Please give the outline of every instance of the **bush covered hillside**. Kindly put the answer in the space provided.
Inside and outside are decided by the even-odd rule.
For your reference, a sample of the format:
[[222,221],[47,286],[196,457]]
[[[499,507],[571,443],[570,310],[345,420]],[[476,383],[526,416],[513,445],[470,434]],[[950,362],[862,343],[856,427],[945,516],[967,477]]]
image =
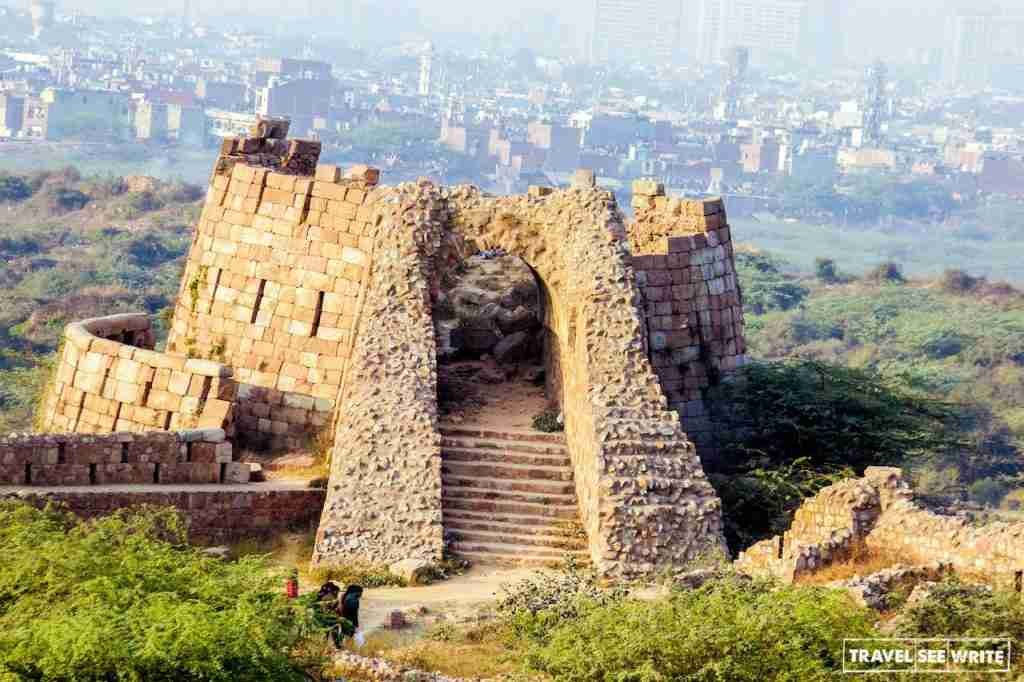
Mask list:
[[885,263],[857,277],[838,271],[833,260],[819,257],[814,273],[799,274],[771,254],[748,248],[736,255],[746,304],[748,344],[757,363],[719,390],[720,402],[734,407],[728,412],[718,408],[725,455],[716,468],[733,530],[744,528],[730,539],[741,546],[784,528],[795,502],[837,477],[858,472],[869,464],[897,464],[910,467],[918,491],[939,501],[962,499],[1016,509],[1014,490],[1020,485],[1021,445],[1024,438],[1024,294],[1009,286],[953,270],[934,280],[907,280],[897,263]]
[[155,314],[170,304],[176,293],[183,260],[199,210],[200,188],[179,183],[164,183],[145,178],[84,177],[71,167],[58,172],[41,172],[30,175],[0,175],[0,432],[30,427],[34,400],[45,372],[48,357],[56,348],[63,326],[73,320],[131,310],[145,310]]

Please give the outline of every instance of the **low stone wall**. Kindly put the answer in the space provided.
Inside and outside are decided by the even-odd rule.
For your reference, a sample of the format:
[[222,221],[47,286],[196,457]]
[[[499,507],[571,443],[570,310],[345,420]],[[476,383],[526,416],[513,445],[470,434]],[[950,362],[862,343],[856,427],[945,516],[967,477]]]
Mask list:
[[0,486],[79,486],[88,485],[218,483],[234,478],[231,443],[226,441],[224,430],[219,429],[175,432],[120,433],[97,435],[73,434],[37,434],[15,435],[0,439]]
[[47,392],[40,430],[61,433],[95,433],[161,431],[204,428],[221,428],[230,433],[232,429],[232,406],[238,392],[230,368],[215,362],[175,356],[153,351],[154,337],[149,316],[142,314],[125,314],[87,320],[68,325],[53,381]]
[[119,509],[142,505],[170,506],[180,510],[189,521],[190,539],[199,543],[212,544],[245,538],[257,537],[300,528],[307,528],[319,518],[326,491],[314,489],[275,490],[266,488],[247,490],[208,488],[164,492],[160,490],[96,492],[48,489],[41,492],[25,490],[14,493],[0,493],[0,499],[19,499],[41,507],[49,503],[60,503],[82,518],[92,518],[109,514]]
[[964,518],[940,515],[917,506],[899,468],[869,466],[863,479],[846,480],[826,488],[796,511],[793,526],[785,534],[757,543],[741,554],[736,562],[737,569],[749,575],[771,575],[788,581],[828,564],[838,551],[856,543],[894,555],[899,560],[917,565],[940,564],[960,573],[982,577],[993,582],[1015,584],[1024,571],[1024,523],[995,522],[982,526],[974,525]]

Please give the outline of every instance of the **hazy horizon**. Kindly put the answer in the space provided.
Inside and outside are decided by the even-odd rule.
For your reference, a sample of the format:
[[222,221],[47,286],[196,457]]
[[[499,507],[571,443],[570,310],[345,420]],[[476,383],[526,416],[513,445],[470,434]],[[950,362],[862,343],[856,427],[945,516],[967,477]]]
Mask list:
[[[594,0],[570,0],[557,4],[534,0],[511,2],[483,1],[468,5],[434,0],[392,0],[372,7],[356,0],[357,12],[382,25],[365,38],[378,39],[387,37],[387,22],[394,17],[396,38],[437,33],[488,35],[500,31],[514,37],[526,25],[535,37],[540,27],[552,24],[551,38],[556,39],[563,35],[558,27],[568,25],[576,43],[585,40],[593,15]],[[943,21],[956,7],[973,7],[979,4],[970,0],[941,0],[934,2],[919,0],[857,0],[840,3],[842,34],[840,38],[849,53],[860,56],[903,57],[907,50],[941,46]],[[270,0],[190,0],[193,16],[206,18],[215,24],[218,17],[248,15],[254,18],[285,16],[300,22],[308,16],[307,7],[312,7],[320,21],[336,15],[340,22],[347,12],[344,2],[299,1],[293,9],[282,12],[278,3]],[[118,0],[58,0],[58,11],[68,8],[99,15],[163,15],[180,13],[185,0],[172,3],[143,0],[129,3]],[[695,41],[700,0],[680,0],[683,7],[682,42]],[[28,5],[26,0],[10,3]]]

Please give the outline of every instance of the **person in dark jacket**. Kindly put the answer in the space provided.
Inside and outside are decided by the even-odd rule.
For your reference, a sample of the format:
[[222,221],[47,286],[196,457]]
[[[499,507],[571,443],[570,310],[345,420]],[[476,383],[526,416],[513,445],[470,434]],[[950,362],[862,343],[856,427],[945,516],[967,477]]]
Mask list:
[[358,585],[349,585],[340,599],[341,611],[341,616],[350,622],[356,631],[359,627],[359,622],[358,617],[361,597],[364,589]]

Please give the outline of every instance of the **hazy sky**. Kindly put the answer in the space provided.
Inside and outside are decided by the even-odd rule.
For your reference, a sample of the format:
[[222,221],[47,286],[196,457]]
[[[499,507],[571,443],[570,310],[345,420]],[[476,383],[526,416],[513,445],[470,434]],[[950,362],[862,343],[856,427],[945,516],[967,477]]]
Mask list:
[[[937,46],[945,16],[956,6],[979,6],[979,0],[839,0],[844,19],[844,40],[854,52],[872,52],[880,56],[902,54],[907,48]],[[436,30],[489,32],[500,31],[503,27],[522,23],[522,14],[544,12],[556,15],[559,22],[589,25],[595,0],[472,0],[393,0],[390,4],[412,6],[418,11],[425,25]],[[58,0],[59,5],[99,14],[105,10],[119,12],[179,12],[184,0],[161,1],[153,0]],[[191,0],[193,11],[210,14],[244,9],[253,14],[273,15],[280,12],[281,0]],[[328,14],[341,8],[347,0],[312,0],[318,11]],[[686,16],[694,17],[691,25],[696,22],[700,0],[682,0]],[[308,0],[291,0],[288,12],[302,13]],[[383,9],[380,0],[363,1],[373,11]],[[1003,5],[1013,5],[1021,0],[1004,0]]]

